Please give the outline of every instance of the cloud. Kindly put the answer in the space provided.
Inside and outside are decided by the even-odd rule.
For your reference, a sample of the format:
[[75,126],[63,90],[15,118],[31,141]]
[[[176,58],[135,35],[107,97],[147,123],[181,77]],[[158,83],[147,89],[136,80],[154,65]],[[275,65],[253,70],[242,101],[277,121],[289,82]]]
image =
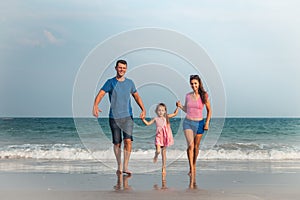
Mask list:
[[46,30],[43,31],[45,38],[46,36],[47,42],[50,42],[48,43],[53,44],[58,45],[62,43],[62,41],[56,38],[50,31]]
[[58,39],[54,34],[49,31],[45,29],[44,31],[43,29],[43,34],[36,34],[36,33],[32,35],[28,34],[30,35],[24,34],[28,36],[26,38],[26,36],[19,40],[19,44],[26,46],[35,47],[44,47],[48,45],[59,45],[63,44],[63,40],[62,39]]

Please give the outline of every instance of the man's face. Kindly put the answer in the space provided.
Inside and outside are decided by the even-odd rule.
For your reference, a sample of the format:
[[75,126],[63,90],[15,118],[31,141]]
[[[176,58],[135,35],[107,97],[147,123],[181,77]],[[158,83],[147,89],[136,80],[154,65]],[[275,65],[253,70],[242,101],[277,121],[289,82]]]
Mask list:
[[125,74],[127,69],[127,65],[120,63],[118,63],[118,64],[115,68],[117,72],[117,76],[119,77],[123,77]]

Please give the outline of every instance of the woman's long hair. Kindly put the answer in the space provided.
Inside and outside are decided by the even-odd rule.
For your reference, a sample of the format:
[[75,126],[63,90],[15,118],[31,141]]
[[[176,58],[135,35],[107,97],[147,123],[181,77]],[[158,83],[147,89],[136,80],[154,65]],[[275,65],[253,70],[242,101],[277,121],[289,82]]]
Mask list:
[[159,103],[156,108],[155,111],[157,115],[158,109],[160,106],[164,107],[166,112],[164,116],[166,119],[167,124],[171,123],[169,121],[168,113],[167,112],[167,108],[165,104],[163,103]]
[[202,82],[199,76],[197,75],[191,75],[190,78],[190,82],[195,79],[196,80],[199,82],[199,87],[198,92],[202,101],[203,104],[207,103],[207,92],[204,90]]

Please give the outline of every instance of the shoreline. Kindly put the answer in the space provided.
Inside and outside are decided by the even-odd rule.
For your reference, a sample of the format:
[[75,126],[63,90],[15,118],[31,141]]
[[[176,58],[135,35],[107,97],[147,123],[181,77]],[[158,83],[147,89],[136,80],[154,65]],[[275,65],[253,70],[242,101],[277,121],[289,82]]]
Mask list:
[[[17,158],[15,159],[0,159],[0,174],[9,173],[44,173],[49,174],[53,173],[62,174],[91,174],[114,175],[116,170],[114,168],[116,164],[115,159],[108,159],[103,161],[97,160],[83,160],[41,159],[34,159],[26,158],[28,159]],[[197,173],[205,173],[228,172],[234,171],[239,172],[256,172],[279,173],[300,173],[300,160],[208,160],[198,159],[197,164]],[[157,163],[153,163],[150,159],[137,160],[131,159],[128,167],[136,174],[156,174],[160,172],[161,168],[161,160],[159,159]],[[178,159],[169,163],[167,158],[167,172],[174,174],[185,174],[188,170],[188,162],[186,158],[184,159]],[[140,169],[137,171],[133,170],[135,169]]]

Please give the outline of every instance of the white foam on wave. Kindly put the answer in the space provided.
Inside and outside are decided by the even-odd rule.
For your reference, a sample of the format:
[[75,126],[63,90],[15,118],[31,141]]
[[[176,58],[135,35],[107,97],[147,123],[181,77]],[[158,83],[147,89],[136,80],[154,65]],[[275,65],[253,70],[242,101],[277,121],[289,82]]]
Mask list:
[[[114,160],[115,158],[113,148],[91,152],[85,149],[84,147],[64,144],[44,145],[39,144],[39,145],[26,144],[24,145],[14,145],[5,147],[0,149],[0,159],[35,159],[80,160]],[[215,148],[216,149],[200,150],[199,159],[208,160],[300,160],[300,150],[293,148],[280,149],[264,148],[228,148],[224,146]],[[154,154],[155,149],[147,149],[149,150],[134,149],[131,155],[131,159],[136,160],[145,160],[152,159]],[[187,159],[186,151],[173,148],[167,149],[167,156],[168,160],[174,160]]]

